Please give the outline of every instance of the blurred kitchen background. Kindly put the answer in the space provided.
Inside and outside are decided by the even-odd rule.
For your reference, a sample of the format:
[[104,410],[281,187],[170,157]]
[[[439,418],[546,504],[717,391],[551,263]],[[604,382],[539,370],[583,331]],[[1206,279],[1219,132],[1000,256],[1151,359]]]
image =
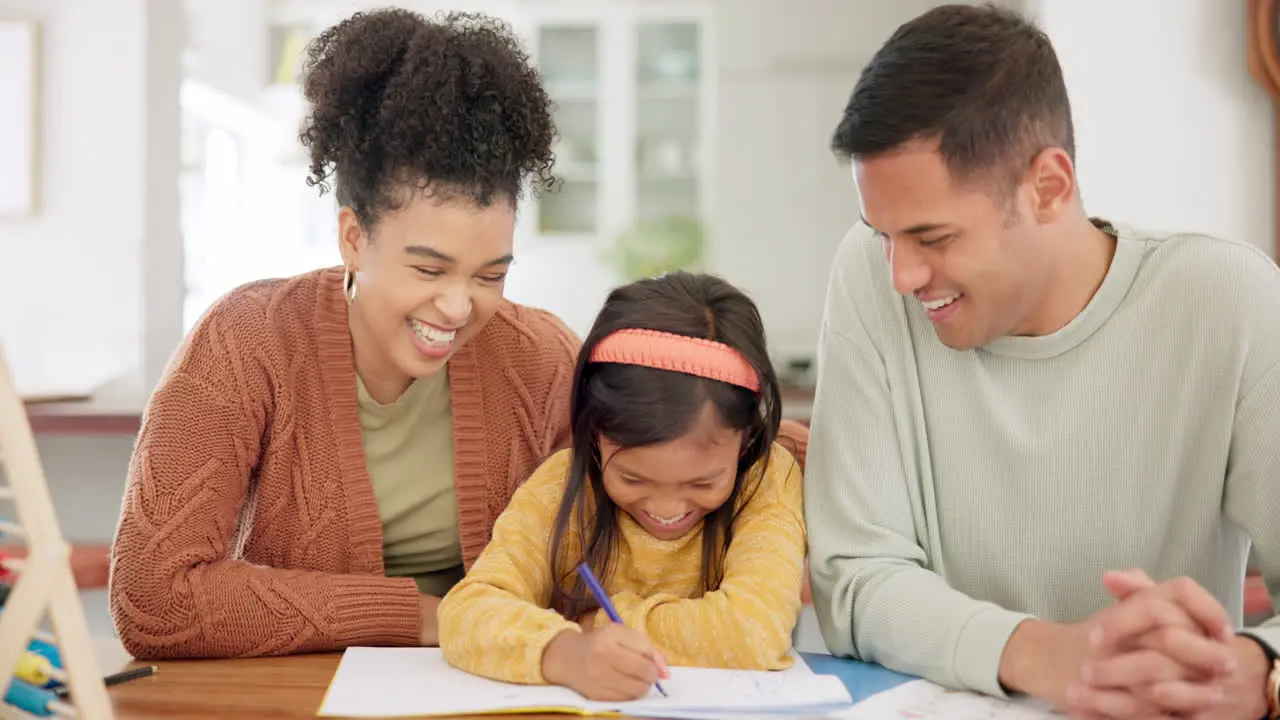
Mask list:
[[[307,39],[358,9],[383,4],[325,0],[0,0],[0,21],[36,21],[40,39],[33,51],[34,120],[0,143],[0,164],[23,169],[5,175],[16,206],[0,213],[0,242],[9,271],[0,285],[0,339],[24,391],[34,400],[30,411],[64,533],[95,558],[113,534],[129,455],[144,402],[181,337],[211,301],[242,282],[338,263],[333,198],[305,185],[307,159],[296,135],[304,109],[297,82],[300,54]],[[609,287],[677,266],[719,273],[749,292],[762,309],[774,357],[788,385],[786,414],[806,419],[826,279],[835,247],[859,213],[849,171],[828,151],[828,140],[862,66],[896,26],[937,3],[920,0],[515,0],[399,3],[418,10],[473,9],[501,15],[523,35],[557,104],[559,191],[522,206],[508,297],[553,311],[584,334]],[[1079,170],[1089,211],[1129,223],[1218,233],[1273,249],[1275,159],[1272,100],[1246,70],[1244,4],[1207,0],[1008,0],[1041,21],[1059,48],[1075,108]],[[101,588],[84,592],[94,633],[111,634]],[[816,643],[809,619],[803,643]]]

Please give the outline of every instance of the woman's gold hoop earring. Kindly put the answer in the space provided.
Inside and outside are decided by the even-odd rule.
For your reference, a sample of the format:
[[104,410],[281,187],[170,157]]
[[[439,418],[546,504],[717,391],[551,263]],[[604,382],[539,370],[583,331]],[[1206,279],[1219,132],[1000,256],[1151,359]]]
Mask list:
[[357,286],[354,272],[348,266],[344,268],[343,285],[343,292],[347,300],[347,304],[351,304],[356,298],[357,294]]

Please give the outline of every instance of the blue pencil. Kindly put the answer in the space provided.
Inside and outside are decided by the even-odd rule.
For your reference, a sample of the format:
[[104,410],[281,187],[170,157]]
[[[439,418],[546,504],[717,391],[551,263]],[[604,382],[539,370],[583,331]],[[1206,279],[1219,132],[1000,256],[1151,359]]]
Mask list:
[[[592,592],[601,607],[613,622],[622,624],[622,620],[613,605],[610,599],[587,564],[583,562],[577,567],[577,571]],[[666,698],[667,694],[659,683],[655,683],[656,689]]]

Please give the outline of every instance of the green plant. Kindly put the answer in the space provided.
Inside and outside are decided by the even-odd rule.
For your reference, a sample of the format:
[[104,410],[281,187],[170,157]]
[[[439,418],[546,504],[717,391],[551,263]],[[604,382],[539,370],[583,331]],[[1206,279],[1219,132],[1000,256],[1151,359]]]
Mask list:
[[704,230],[701,222],[697,217],[685,215],[669,215],[643,221],[619,235],[606,253],[607,260],[617,269],[625,282],[659,275],[676,270],[698,271],[702,266],[704,247]]

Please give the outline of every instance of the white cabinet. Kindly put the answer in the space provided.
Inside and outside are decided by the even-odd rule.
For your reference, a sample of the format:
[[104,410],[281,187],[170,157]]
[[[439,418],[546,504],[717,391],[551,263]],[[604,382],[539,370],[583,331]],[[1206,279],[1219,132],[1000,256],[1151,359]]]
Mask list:
[[587,235],[605,243],[640,221],[675,216],[704,217],[709,163],[707,142],[711,89],[708,71],[711,11],[694,6],[666,8],[615,7],[574,12],[563,9],[531,11],[525,29],[537,64],[556,106],[556,122],[560,133],[555,170],[562,183],[556,192],[545,194],[536,204],[535,233],[548,239]]
[[[528,44],[553,102],[559,137],[555,146],[557,187],[525,204],[518,224],[517,259],[507,292],[512,299],[554,311],[579,333],[585,333],[610,287],[676,259],[699,263],[703,253],[713,162],[709,151],[713,101],[713,12],[710,6],[687,4],[660,7],[620,3],[598,3],[588,6],[527,6],[515,23]],[[624,235],[630,239],[626,267],[619,261],[617,244]]]

